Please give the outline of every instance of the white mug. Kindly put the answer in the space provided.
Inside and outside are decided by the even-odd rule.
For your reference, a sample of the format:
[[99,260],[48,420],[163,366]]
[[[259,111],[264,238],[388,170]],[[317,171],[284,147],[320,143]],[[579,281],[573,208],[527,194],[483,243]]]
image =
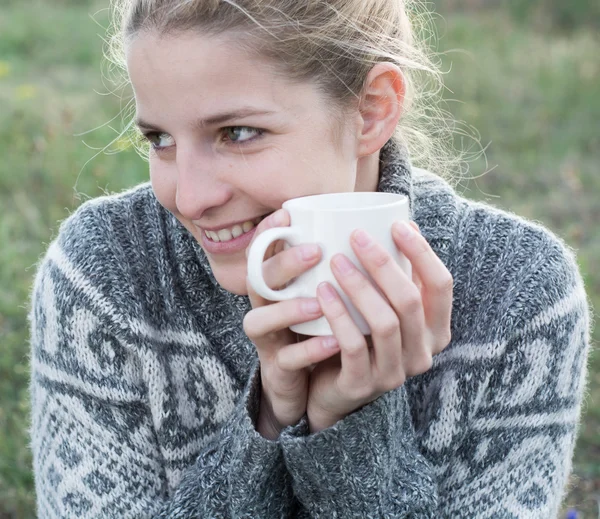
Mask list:
[[[369,276],[354,253],[350,244],[350,235],[357,228],[363,229],[385,248],[406,273],[411,276],[412,269],[409,261],[396,247],[391,234],[391,228],[394,221],[409,221],[409,205],[407,196],[397,194],[377,192],[343,192],[308,196],[288,200],[281,205],[290,214],[290,226],[268,229],[254,239],[248,255],[248,278],[254,290],[265,299],[279,301],[301,297],[316,297],[317,287],[322,282],[329,282],[337,291],[363,335],[369,335],[371,331],[367,323],[337,282],[330,268],[330,261],[335,254],[342,253],[366,276],[381,293],[376,282]],[[322,258],[319,263],[293,280],[286,288],[275,291],[266,286],[262,273],[262,266],[267,248],[276,240],[286,240],[286,247],[315,242],[321,248]],[[333,335],[325,316],[289,327],[296,333],[312,336]]]

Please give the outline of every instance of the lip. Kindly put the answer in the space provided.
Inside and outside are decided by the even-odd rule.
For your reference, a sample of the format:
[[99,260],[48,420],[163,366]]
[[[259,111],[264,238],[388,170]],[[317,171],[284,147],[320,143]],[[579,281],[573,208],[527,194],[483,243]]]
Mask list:
[[198,225],[197,227],[204,231],[212,231],[217,232],[223,229],[230,229],[236,225],[241,225],[245,222],[250,221],[254,223],[258,218],[262,219],[272,213],[267,213],[253,218],[232,222],[223,225],[211,227],[206,227]]
[[226,242],[215,242],[209,239],[203,229],[201,232],[202,247],[211,254],[219,255],[224,254],[231,254],[239,252],[246,249],[250,243],[257,228],[256,226],[249,231],[233,239]]

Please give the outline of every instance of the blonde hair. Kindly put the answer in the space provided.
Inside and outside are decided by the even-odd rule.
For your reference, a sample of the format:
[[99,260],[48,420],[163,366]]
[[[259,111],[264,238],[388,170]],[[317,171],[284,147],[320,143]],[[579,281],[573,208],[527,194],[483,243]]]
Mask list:
[[[109,35],[107,56],[114,72],[121,72],[122,86],[128,84],[124,51],[127,42],[141,32],[152,31],[162,35],[175,35],[188,31],[198,31],[209,36],[235,30],[250,49],[271,60],[285,71],[287,77],[293,80],[314,82],[335,106],[343,109],[360,96],[368,72],[377,62],[392,62],[401,69],[405,83],[405,97],[402,116],[393,138],[408,148],[413,164],[450,179],[463,160],[463,153],[455,148],[453,142],[457,124],[440,105],[443,84],[439,61],[428,45],[435,35],[431,15],[420,1],[406,0],[111,0],[112,24]],[[131,117],[121,136],[134,128]]]

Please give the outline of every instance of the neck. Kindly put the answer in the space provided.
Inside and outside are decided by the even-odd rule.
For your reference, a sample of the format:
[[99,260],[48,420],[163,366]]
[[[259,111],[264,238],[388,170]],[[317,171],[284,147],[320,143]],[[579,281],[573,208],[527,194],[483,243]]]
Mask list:
[[357,172],[354,192],[373,192],[377,191],[379,182],[380,166],[380,151],[377,152],[359,159],[357,165]]

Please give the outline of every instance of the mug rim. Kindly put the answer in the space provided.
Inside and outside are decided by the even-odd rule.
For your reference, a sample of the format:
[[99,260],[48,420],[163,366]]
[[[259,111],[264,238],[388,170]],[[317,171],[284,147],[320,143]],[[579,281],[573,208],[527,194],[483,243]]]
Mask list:
[[[286,201],[282,204],[282,208],[288,210],[290,209],[304,211],[334,212],[353,211],[365,211],[388,208],[397,205],[403,205],[408,203],[408,198],[405,194],[381,192],[377,191],[373,192],[353,192],[343,192],[325,193],[294,198]],[[340,208],[332,207],[318,207],[308,206],[304,203],[310,202],[316,199],[344,197],[353,197],[358,198],[365,195],[375,198],[393,198],[389,202],[377,203],[377,205],[369,205],[365,207]]]

